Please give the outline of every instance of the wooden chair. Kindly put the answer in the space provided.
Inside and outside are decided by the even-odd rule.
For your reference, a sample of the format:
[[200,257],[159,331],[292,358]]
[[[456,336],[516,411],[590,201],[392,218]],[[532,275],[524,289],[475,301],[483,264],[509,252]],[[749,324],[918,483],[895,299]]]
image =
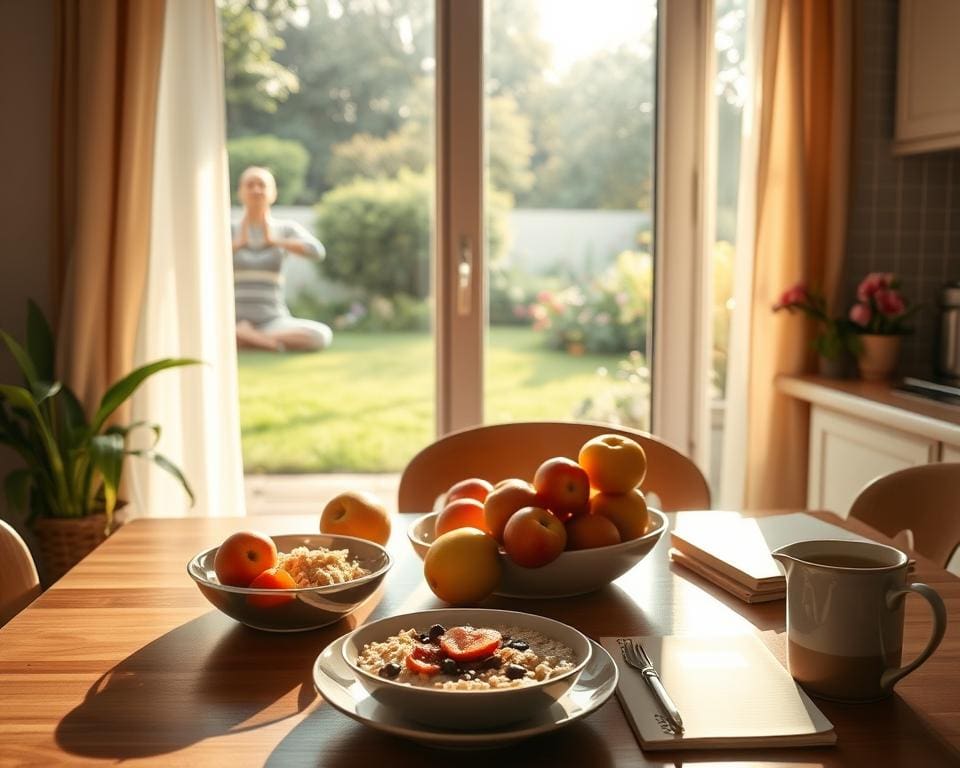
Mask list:
[[41,590],[37,571],[29,550],[20,535],[5,521],[0,520],[0,574],[0,626],[2,626],[39,595]]
[[939,463],[912,467],[883,476],[869,483],[858,495],[850,509],[849,516],[860,520],[894,539],[898,544],[912,549],[933,561],[940,567],[945,567],[960,544],[960,463]]
[[601,434],[614,433],[632,438],[643,446],[648,460],[648,471],[642,486],[644,491],[657,493],[663,510],[710,509],[710,492],[706,479],[692,460],[654,436],[637,430],[601,424],[580,422],[518,422],[469,428],[444,436],[422,450],[407,464],[401,476],[398,497],[398,510],[402,513],[431,511],[437,496],[447,490],[456,481],[471,477],[480,477],[495,483],[506,478],[516,477],[531,480],[538,466],[549,457],[564,456],[576,460],[582,443]]

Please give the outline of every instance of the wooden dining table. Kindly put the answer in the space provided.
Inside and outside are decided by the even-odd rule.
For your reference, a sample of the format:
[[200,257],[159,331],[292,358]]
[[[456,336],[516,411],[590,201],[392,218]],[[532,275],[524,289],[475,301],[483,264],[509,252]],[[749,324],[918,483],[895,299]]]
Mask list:
[[[899,684],[893,696],[876,704],[846,705],[817,701],[835,727],[838,741],[833,747],[643,753],[615,696],[593,713],[567,727],[499,750],[453,752],[434,749],[368,728],[328,706],[314,688],[310,669],[326,645],[369,619],[441,606],[423,581],[422,564],[406,539],[407,517],[396,517],[389,549],[396,563],[375,595],[353,614],[326,629],[290,634],[267,633],[242,626],[210,606],[185,572],[190,557],[244,527],[275,534],[317,532],[317,517],[264,517],[260,518],[140,519],[128,523],[0,631],[0,764],[39,765],[79,762],[202,766],[206,765],[445,766],[537,765],[552,766],[672,766],[690,762],[720,765],[898,766],[923,768],[960,765],[960,580],[918,556],[914,579],[932,585],[945,600],[950,621],[942,646],[926,664]],[[755,632],[782,661],[784,656],[784,602],[746,605],[669,561],[669,536],[664,536],[653,551],[624,577],[592,594],[557,600],[488,599],[483,605],[539,613],[574,625],[591,637],[739,630]],[[911,658],[924,646],[931,628],[927,604],[911,597],[906,608],[904,658]],[[818,512],[819,517],[880,541],[887,540],[861,523]]]

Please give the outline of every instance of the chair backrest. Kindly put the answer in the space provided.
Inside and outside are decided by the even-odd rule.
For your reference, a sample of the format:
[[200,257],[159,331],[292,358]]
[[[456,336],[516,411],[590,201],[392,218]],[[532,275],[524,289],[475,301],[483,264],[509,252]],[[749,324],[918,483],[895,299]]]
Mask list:
[[662,508],[667,511],[710,508],[710,491],[706,480],[696,465],[686,456],[652,435],[624,427],[582,422],[517,422],[469,428],[446,435],[422,450],[408,463],[401,476],[398,497],[398,508],[401,513],[430,511],[437,496],[447,490],[456,481],[471,477],[479,477],[495,483],[503,479],[514,477],[531,480],[537,468],[544,460],[556,456],[564,456],[576,460],[582,443],[598,435],[614,433],[632,438],[643,446],[648,460],[648,470],[641,489],[658,494]]
[[894,537],[906,529],[913,533],[914,550],[943,567],[947,565],[960,542],[960,463],[939,463],[912,467],[892,473],[874,480],[861,491],[851,506],[849,516],[861,520],[882,533]]
[[0,627],[4,624],[41,593],[38,574],[28,547],[18,533],[6,521],[0,520],[0,584]]

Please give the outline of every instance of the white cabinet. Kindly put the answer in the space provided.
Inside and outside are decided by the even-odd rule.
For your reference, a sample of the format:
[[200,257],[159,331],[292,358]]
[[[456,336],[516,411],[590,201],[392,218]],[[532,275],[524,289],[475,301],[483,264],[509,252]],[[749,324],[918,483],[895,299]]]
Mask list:
[[960,0],[900,0],[895,151],[899,154],[927,152],[960,146],[960,8]]
[[811,509],[830,510],[845,518],[853,501],[865,485],[877,477],[908,467],[937,461],[940,453],[940,445],[937,441],[893,429],[814,404],[811,408],[807,507]]

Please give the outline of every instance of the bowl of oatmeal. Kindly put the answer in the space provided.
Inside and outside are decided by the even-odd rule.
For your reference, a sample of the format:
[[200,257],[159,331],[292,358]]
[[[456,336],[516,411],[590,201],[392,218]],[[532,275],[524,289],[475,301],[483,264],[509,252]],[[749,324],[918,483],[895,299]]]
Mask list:
[[393,562],[383,546],[360,538],[323,534],[271,536],[278,550],[278,567],[288,572],[297,586],[290,589],[270,589],[230,586],[220,583],[213,568],[218,547],[213,547],[198,554],[188,563],[187,571],[207,600],[226,615],[248,626],[262,630],[282,632],[311,630],[332,624],[349,614],[369,598],[382,582]]
[[341,652],[362,686],[380,703],[403,712],[404,716],[433,727],[470,731],[494,728],[528,718],[557,701],[574,684],[592,654],[589,640],[575,628],[545,617],[504,610],[467,608],[433,610],[390,617],[362,626],[346,637]]

